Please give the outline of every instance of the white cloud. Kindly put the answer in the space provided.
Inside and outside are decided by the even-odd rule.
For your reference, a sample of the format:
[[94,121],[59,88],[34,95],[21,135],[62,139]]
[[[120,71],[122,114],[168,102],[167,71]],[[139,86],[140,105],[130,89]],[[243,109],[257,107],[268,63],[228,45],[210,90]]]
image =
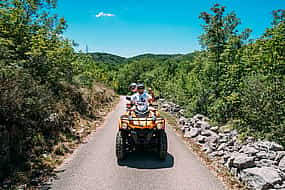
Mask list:
[[103,16],[104,17],[111,17],[116,16],[114,14],[101,12],[97,14],[96,17],[98,18]]

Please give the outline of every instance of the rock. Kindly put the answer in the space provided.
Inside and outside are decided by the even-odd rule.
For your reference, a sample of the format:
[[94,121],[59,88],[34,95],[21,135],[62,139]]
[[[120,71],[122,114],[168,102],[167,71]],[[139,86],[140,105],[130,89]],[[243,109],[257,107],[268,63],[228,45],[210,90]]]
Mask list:
[[206,121],[202,121],[204,122],[201,122],[201,126],[200,126],[202,129],[207,130],[211,128],[210,124]]
[[197,128],[191,128],[189,132],[185,132],[185,133],[184,137],[188,137],[189,139],[189,137],[193,138],[199,135],[201,130]]
[[278,151],[277,154],[276,158],[275,156],[275,161],[279,162],[281,159],[285,157],[285,151]]
[[185,125],[180,125],[180,128],[184,134],[185,133],[188,131],[190,131],[190,127]]
[[185,125],[185,124],[187,120],[185,117],[181,117],[180,119],[179,117],[179,124],[181,125]]
[[211,131],[202,129],[200,134],[203,136],[211,136]]
[[264,167],[260,168],[256,167],[254,168],[250,168],[242,170],[241,175],[240,174],[242,181],[243,181],[247,183],[251,188],[258,190],[264,190],[273,187],[275,184],[283,182],[282,181],[282,179],[277,170],[273,168],[269,167]]
[[279,184],[275,184],[274,187],[274,189],[283,190],[285,190],[285,179],[283,182]]
[[278,165],[278,166],[281,170],[285,172],[285,157],[283,157],[280,161]]
[[218,134],[212,131],[209,131],[210,135],[208,139],[209,141],[209,142],[213,143],[217,143],[219,139],[219,135],[216,135]]
[[277,163],[277,162],[272,160],[266,159],[262,159],[260,160],[255,162],[257,166],[262,167],[270,167],[278,164]]
[[173,112],[175,112],[175,113],[180,111],[181,109],[179,107],[175,107],[174,109],[173,107]]
[[254,137],[247,137],[246,141],[247,145],[248,143],[252,143],[256,140],[255,139]]
[[245,145],[247,146],[243,146],[240,150],[239,152],[240,152],[250,155],[254,155],[259,152],[258,150],[251,146]]
[[225,144],[228,146],[234,146],[235,142],[235,141],[231,139],[232,140],[230,140]]
[[197,114],[192,118],[195,120],[205,121],[209,121],[209,119],[203,115],[199,114]]
[[213,152],[213,148],[211,144],[209,143],[205,143],[202,147],[202,151],[206,152],[208,154],[212,152]]
[[171,107],[170,104],[166,103],[164,103],[163,105],[162,103],[162,108],[167,108]]
[[226,146],[224,150],[228,152],[238,152],[236,151],[234,146]]
[[284,150],[282,145],[280,145],[274,142],[266,141],[259,141],[255,143],[254,144],[257,149],[264,150],[280,151],[283,151]]
[[219,140],[220,143],[224,143],[228,142],[229,138],[228,136],[223,133],[219,133],[219,135],[221,138]]
[[236,157],[241,153],[235,152],[232,153],[226,153],[223,157],[225,166],[230,169],[232,166],[233,168],[233,162],[235,158]]
[[220,144],[220,146],[216,149],[219,151],[224,150],[225,146],[226,148],[226,143],[224,143]]
[[238,134],[237,130],[235,129],[233,130],[231,130],[230,133],[231,136],[237,136]]
[[183,110],[182,108],[178,113],[180,114],[178,115],[184,116],[185,112],[184,108]]
[[219,130],[219,127],[217,126],[213,126],[215,127],[211,127],[210,130],[216,132],[220,131]]
[[254,167],[255,165],[254,161],[254,157],[250,157],[246,154],[242,153],[239,154],[234,156],[232,165],[237,168],[239,169],[243,169],[251,167]]
[[197,141],[200,143],[202,143],[202,144],[206,142],[206,137],[200,135],[197,137]]
[[212,157],[219,157],[224,156],[225,152],[223,151],[217,151],[213,152],[209,155]]
[[261,151],[257,153],[256,156],[257,158],[262,159],[268,159],[276,156],[274,155],[270,155],[272,154],[265,151]]

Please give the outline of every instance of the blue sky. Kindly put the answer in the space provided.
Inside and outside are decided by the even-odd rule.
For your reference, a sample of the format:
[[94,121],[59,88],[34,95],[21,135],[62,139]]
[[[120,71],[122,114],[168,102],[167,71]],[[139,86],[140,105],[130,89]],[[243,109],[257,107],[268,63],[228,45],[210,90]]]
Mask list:
[[65,36],[73,40],[79,44],[78,50],[84,50],[87,44],[90,52],[105,52],[127,57],[145,53],[169,54],[172,53],[187,53],[200,49],[198,37],[202,32],[201,21],[198,17],[201,11],[208,11],[213,4],[218,3],[227,7],[227,11],[235,11],[237,15],[241,20],[243,24],[238,28],[242,29],[247,27],[253,29],[252,38],[260,36],[266,28],[270,26],[272,9],[285,9],[285,0],[182,0],[84,0],[79,1],[63,0],[58,0],[58,6],[56,12],[67,20],[68,26]]

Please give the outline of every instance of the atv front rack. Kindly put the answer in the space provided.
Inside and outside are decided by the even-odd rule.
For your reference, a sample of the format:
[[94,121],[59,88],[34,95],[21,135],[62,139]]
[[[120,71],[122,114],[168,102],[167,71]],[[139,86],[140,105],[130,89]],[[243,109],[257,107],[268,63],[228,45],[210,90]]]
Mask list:
[[120,116],[121,120],[130,121],[164,121],[164,118],[160,117],[156,117],[155,119],[151,117],[146,117],[148,118],[142,117],[133,117],[129,118],[128,116],[121,116],[121,118]]

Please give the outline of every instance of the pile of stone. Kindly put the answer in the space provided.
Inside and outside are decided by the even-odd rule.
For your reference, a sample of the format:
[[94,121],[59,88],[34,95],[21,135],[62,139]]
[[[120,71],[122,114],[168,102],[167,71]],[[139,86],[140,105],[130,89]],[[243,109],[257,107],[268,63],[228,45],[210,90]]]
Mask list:
[[198,114],[191,118],[187,118],[183,115],[185,111],[180,106],[162,99],[160,103],[161,110],[165,111],[176,117],[179,123],[179,125],[186,138],[192,138],[197,143],[201,145],[203,151],[205,151],[211,157],[217,159],[230,170],[230,172],[236,176],[242,181],[246,183],[251,189],[261,190],[274,189],[285,190],[285,152],[283,147],[276,143],[263,140],[256,140],[253,138],[249,138],[244,142],[240,142],[238,139],[238,132],[234,129],[223,130],[218,126],[211,126],[207,117]]

